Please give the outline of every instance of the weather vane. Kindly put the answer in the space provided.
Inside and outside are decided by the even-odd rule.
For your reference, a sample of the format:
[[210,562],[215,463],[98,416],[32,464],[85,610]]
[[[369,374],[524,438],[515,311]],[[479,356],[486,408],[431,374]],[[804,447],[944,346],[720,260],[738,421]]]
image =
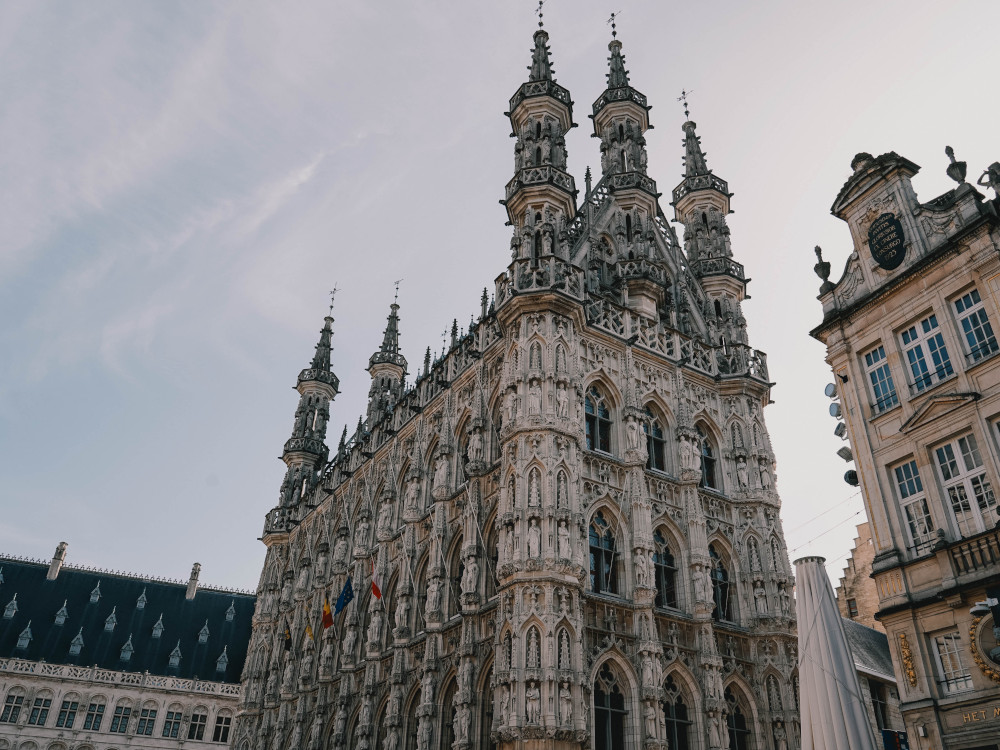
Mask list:
[[400,283],[405,279],[400,279],[395,281],[395,294],[394,303],[398,303],[398,295]]
[[693,92],[688,92],[682,89],[682,93],[680,97],[677,98],[677,101],[683,102],[685,118],[689,120],[688,96]]
[[334,306],[334,302],[336,293],[339,289],[337,285],[335,284],[333,289],[329,292],[330,296],[329,313],[331,317]]
[[608,22],[611,26],[613,40],[617,34],[616,29],[616,18],[621,15],[622,11],[611,12]]
[[543,8],[544,0],[539,0],[538,5],[536,12],[538,19],[538,24],[539,28],[543,28]]

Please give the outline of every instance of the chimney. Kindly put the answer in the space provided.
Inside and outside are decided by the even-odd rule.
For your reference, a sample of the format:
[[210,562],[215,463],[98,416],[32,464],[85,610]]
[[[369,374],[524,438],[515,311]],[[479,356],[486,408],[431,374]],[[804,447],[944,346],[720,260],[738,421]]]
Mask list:
[[198,580],[201,568],[200,563],[195,562],[193,566],[191,572],[187,587],[186,596],[186,600],[194,600],[198,585]]
[[64,562],[68,545],[64,540],[58,544],[48,570],[46,580],[52,581],[56,579]]

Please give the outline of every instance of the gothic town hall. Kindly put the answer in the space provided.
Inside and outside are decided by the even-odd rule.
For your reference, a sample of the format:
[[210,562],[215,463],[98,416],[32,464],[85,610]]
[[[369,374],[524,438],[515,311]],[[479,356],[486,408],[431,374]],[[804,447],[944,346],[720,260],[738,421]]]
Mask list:
[[428,356],[411,385],[399,346],[400,306],[392,304],[382,344],[368,361],[371,383],[367,415],[331,456],[325,441],[329,407],[339,388],[331,363],[332,317],[327,317],[311,364],[298,375],[299,406],[282,456],[288,468],[277,505],[266,516],[262,539],[267,548],[234,736],[236,750],[334,749],[439,750],[451,748],[641,750],[793,750],[798,747],[798,686],[792,578],[779,516],[774,457],[762,413],[771,393],[765,355],[751,347],[741,306],[748,283],[726,227],[731,195],[727,183],[709,168],[693,121],[683,123],[684,171],[666,213],[648,168],[644,134],[650,126],[646,96],[632,86],[618,39],[611,41],[607,85],[591,106],[594,131],[601,144],[601,178],[580,190],[566,168],[566,136],[573,123],[571,93],[553,78],[547,31],[536,30],[529,74],[510,99],[509,116],[515,137],[514,169],[503,200],[512,226],[509,263],[467,334],[453,333],[450,349],[435,362]]

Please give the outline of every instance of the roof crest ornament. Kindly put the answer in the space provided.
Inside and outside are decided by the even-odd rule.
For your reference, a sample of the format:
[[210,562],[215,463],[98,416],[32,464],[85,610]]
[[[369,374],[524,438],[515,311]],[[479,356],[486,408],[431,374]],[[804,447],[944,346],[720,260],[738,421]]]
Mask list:
[[543,10],[544,0],[539,0],[537,10],[536,8],[536,13],[538,17],[538,24],[539,28],[543,28]]
[[617,35],[616,26],[616,18],[621,15],[623,11],[619,10],[619,11],[611,13],[607,23],[611,25],[611,34],[613,39],[615,39]]
[[682,88],[681,96],[676,100],[683,103],[684,112],[686,120],[690,120],[688,97],[693,91],[689,92]]

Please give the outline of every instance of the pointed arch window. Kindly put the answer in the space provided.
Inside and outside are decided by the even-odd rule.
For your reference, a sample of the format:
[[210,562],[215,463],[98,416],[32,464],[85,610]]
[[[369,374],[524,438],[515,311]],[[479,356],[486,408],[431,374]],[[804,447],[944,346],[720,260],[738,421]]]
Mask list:
[[588,450],[597,450],[607,453],[611,453],[611,414],[605,398],[595,385],[588,390],[585,400],[586,441]]
[[[492,731],[494,720],[494,701],[491,694],[487,693],[485,699],[481,701],[480,726],[480,739],[478,747],[488,750],[497,750],[497,745],[492,736]],[[483,683],[485,692],[493,682],[493,670],[491,666]]]
[[647,444],[647,468],[659,471],[666,471],[665,456],[665,440],[662,424],[648,406],[645,410],[647,419],[644,425]]
[[715,449],[710,439],[699,424],[696,428],[698,437],[701,457],[701,479],[700,486],[711,489],[719,489],[716,464],[717,462]]
[[456,706],[454,700],[457,689],[456,683],[453,677],[449,682],[442,694],[441,715],[445,720],[440,723],[440,748],[452,748],[455,742],[454,731],[454,726],[456,718]]
[[594,750],[625,750],[625,744],[627,712],[625,697],[619,685],[616,675],[606,663],[601,669],[594,684],[594,709],[595,713],[594,742]]
[[462,589],[462,580],[464,576],[465,568],[465,563],[462,553],[462,539],[460,536],[455,545],[453,555],[451,567],[450,585],[447,593],[448,601],[448,606],[447,610],[449,618],[459,613],[459,593]]
[[665,699],[662,703],[668,746],[671,750],[690,750],[690,733],[693,722],[690,718],[688,708],[680,691],[671,674],[667,679],[664,685]]
[[712,613],[712,618],[717,621],[733,621],[732,604],[732,586],[729,572],[719,552],[714,544],[709,544],[710,562],[710,572],[713,594],[713,599],[715,606]]
[[601,510],[595,516],[590,526],[589,534],[590,556],[590,589],[596,593],[618,594],[615,539],[613,532]]
[[654,534],[654,549],[653,557],[655,576],[656,593],[655,606],[660,607],[677,608],[677,592],[676,585],[677,569],[675,559],[661,530],[657,530]]
[[747,716],[741,701],[737,699],[731,688],[726,688],[725,693],[725,698],[727,705],[727,722],[729,745],[729,750],[750,750],[750,731],[748,725]]

